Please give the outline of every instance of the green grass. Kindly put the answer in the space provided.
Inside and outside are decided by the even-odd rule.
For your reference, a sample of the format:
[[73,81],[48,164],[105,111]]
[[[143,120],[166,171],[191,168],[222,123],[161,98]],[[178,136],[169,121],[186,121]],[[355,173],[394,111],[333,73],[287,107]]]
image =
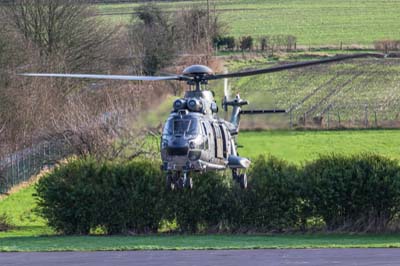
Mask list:
[[115,250],[182,250],[193,249],[197,250],[206,249],[256,249],[267,248],[271,249],[280,248],[373,248],[400,247],[400,235],[395,234],[387,235],[339,235],[335,234],[331,235],[302,235],[267,235],[263,236],[259,235],[181,235],[169,236],[165,235],[149,236],[115,236],[111,237],[99,236],[81,236],[63,237],[59,236],[39,237],[26,237],[0,238],[0,251],[80,251]]
[[240,132],[238,140],[240,145],[245,146],[239,149],[239,154],[255,159],[259,154],[272,155],[295,163],[299,163],[317,158],[321,154],[328,154],[332,153],[341,154],[375,153],[396,159],[400,159],[400,130],[349,130],[345,131],[278,131]]
[[[46,225],[46,221],[42,218],[35,214],[34,209],[36,207],[36,203],[35,199],[33,195],[35,191],[33,185],[30,186],[19,191],[11,195],[0,201],[0,214],[6,214],[9,219],[10,224],[14,227],[14,229],[6,232],[0,232],[0,238],[9,237],[34,236],[50,234],[55,233]],[[0,239],[0,247],[2,242]]]
[[[384,39],[399,39],[400,21],[397,16],[400,12],[400,6],[397,1],[389,0],[366,0],[362,1],[356,0],[278,0],[220,0],[214,1],[223,21],[229,26],[229,34],[236,36],[253,35],[253,36],[287,34],[296,36],[300,45],[339,45],[340,41],[346,44],[366,44],[371,45],[374,41]],[[128,3],[126,4],[106,4],[98,5],[99,13],[116,23],[127,23],[138,4]],[[166,11],[176,10],[193,5],[204,5],[205,1],[197,1],[161,3],[160,6]]]

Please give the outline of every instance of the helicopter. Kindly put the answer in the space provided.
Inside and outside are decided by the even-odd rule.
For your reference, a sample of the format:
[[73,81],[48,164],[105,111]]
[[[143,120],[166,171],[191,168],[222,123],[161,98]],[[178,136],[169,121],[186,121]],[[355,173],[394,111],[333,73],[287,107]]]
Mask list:
[[248,101],[240,98],[238,93],[234,99],[229,99],[226,93],[222,101],[222,108],[226,111],[231,107],[231,117],[229,121],[218,116],[219,108],[214,98],[214,94],[208,87],[209,81],[222,79],[237,78],[270,73],[316,65],[325,64],[346,60],[367,57],[382,58],[386,55],[374,53],[359,53],[361,54],[339,55],[322,59],[279,65],[267,68],[222,74],[215,74],[211,68],[203,65],[193,65],[185,68],[181,75],[161,76],[98,75],[86,74],[60,74],[38,73],[25,73],[20,75],[31,77],[69,78],[100,79],[134,81],[181,81],[187,83],[188,88],[183,98],[176,99],[173,104],[172,110],[163,127],[160,146],[162,163],[161,169],[165,172],[167,189],[174,189],[193,188],[193,181],[189,174],[193,172],[204,172],[231,169],[232,177],[243,189],[247,189],[247,176],[246,171],[250,166],[251,162],[248,158],[239,156],[238,151],[237,137],[239,133],[241,115],[286,113],[284,109],[262,110],[244,110],[242,106],[249,105]]

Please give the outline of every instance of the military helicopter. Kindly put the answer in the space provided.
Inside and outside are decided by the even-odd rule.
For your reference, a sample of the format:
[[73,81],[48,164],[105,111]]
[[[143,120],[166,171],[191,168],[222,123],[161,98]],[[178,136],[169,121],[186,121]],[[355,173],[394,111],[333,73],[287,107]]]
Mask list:
[[374,57],[381,58],[385,55],[370,53],[334,56],[323,59],[279,65],[268,68],[223,74],[216,74],[209,67],[202,65],[193,65],[186,68],[181,75],[161,76],[96,75],[86,74],[50,74],[26,73],[20,75],[34,77],[73,78],[137,81],[164,81],[173,80],[186,82],[189,87],[183,98],[177,99],[173,104],[173,109],[165,123],[161,140],[161,149],[162,169],[166,174],[166,184],[169,189],[193,188],[192,178],[188,175],[192,172],[202,172],[231,169],[233,178],[244,190],[247,186],[247,178],[246,171],[250,165],[250,159],[238,155],[236,138],[239,132],[241,115],[258,114],[284,113],[286,110],[245,110],[241,108],[249,103],[238,95],[231,100],[225,95],[221,105],[226,112],[232,106],[230,122],[218,117],[218,107],[213,92],[208,89],[208,81],[213,80],[242,77],[270,73],[292,69],[365,57]]

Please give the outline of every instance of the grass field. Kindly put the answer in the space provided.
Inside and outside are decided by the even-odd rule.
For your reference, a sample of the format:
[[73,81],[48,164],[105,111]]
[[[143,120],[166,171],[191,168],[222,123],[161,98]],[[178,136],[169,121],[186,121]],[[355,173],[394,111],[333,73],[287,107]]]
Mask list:
[[[322,1],[314,0],[282,0],[278,1],[272,0],[217,0],[215,9],[220,12],[222,20],[229,26],[229,34],[236,36],[253,35],[253,36],[266,35],[290,34],[296,36],[300,45],[339,45],[340,41],[346,44],[363,44],[371,45],[374,41],[384,39],[398,39],[400,35],[400,21],[398,17],[400,6],[397,1],[389,0],[365,0],[361,1],[355,0],[326,0]],[[116,23],[127,23],[138,4],[110,4],[98,5],[99,13]],[[198,1],[160,3],[161,7],[167,11],[175,10],[192,5],[204,5],[206,0]]]
[[400,130],[349,130],[345,131],[293,131],[241,132],[238,139],[239,144],[245,146],[239,149],[239,154],[255,159],[259,154],[272,155],[295,163],[299,163],[317,158],[321,154],[328,154],[332,153],[341,154],[375,153],[400,160]]
[[[329,122],[331,127],[339,126],[339,120],[341,126],[352,127],[365,127],[365,121],[367,117],[369,127],[381,126],[385,127],[390,126],[393,121],[400,122],[400,59],[360,59],[327,65],[323,65],[288,71],[229,80],[232,93],[240,92],[241,97],[250,101],[250,105],[244,108],[259,109],[273,108],[284,109],[292,112],[292,123],[301,125],[301,121],[305,116],[307,121],[312,121],[316,117],[323,117],[322,124],[326,127]],[[278,64],[262,58],[254,59],[232,59],[226,63],[230,71],[268,67]],[[274,121],[265,119],[269,116],[253,116],[244,118],[244,126],[250,128],[258,127],[265,128]],[[310,55],[303,54],[280,59],[283,61],[295,61],[310,60]],[[214,82],[213,84],[218,100],[222,98],[223,88],[223,82]],[[288,127],[289,117],[287,116],[276,120],[283,120],[281,127]]]

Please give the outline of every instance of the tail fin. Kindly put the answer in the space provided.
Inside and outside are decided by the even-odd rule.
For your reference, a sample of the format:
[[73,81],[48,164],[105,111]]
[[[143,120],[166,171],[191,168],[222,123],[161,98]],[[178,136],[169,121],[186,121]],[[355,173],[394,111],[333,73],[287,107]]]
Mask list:
[[230,122],[238,129],[239,129],[240,122],[241,108],[243,105],[247,105],[248,103],[249,102],[241,99],[239,94],[237,94],[234,100],[231,101],[227,101],[226,96],[224,99],[222,104],[225,111],[227,111],[227,107],[230,106],[234,107],[233,108]]

